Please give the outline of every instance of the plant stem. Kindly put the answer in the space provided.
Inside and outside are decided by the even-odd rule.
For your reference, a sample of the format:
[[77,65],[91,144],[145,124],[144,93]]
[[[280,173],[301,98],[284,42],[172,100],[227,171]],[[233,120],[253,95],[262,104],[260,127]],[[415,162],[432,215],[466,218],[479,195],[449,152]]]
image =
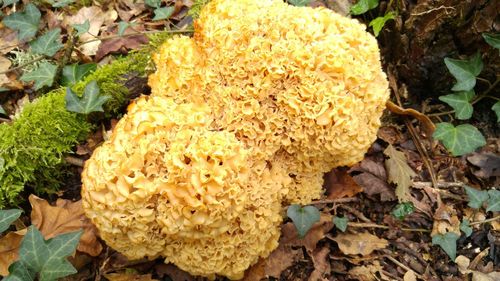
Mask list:
[[500,220],[500,215],[497,216],[489,219],[482,220],[484,221],[479,221],[470,223],[471,227],[473,225],[477,225],[490,222],[497,221],[495,220]]
[[[379,225],[374,223],[364,223],[352,222],[348,222],[348,226],[358,228],[372,228],[387,229],[391,229],[391,227],[383,225]],[[419,232],[430,233],[431,231],[427,229],[417,228],[399,228],[404,231],[415,232]]]
[[45,58],[44,56],[41,56],[34,59],[23,64],[19,65],[16,67],[8,69],[4,71],[0,72],[0,74],[4,74],[21,69],[26,66],[39,61]]

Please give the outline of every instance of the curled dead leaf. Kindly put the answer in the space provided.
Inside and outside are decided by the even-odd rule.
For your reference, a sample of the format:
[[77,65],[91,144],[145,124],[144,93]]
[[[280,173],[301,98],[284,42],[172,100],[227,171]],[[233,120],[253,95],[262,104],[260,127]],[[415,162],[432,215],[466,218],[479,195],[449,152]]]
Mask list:
[[378,261],[374,261],[373,263],[368,265],[360,266],[355,267],[350,270],[349,269],[348,275],[349,277],[355,280],[364,281],[374,281],[379,280],[377,276],[379,274],[383,276],[383,272],[382,274],[383,269],[379,262]]
[[353,197],[358,193],[363,191],[362,186],[361,188],[348,173],[346,169],[335,169],[328,173],[326,177],[325,183],[327,191],[327,199],[336,199],[346,197]]
[[21,242],[23,238],[27,231],[27,228],[22,230],[8,233],[0,239],[0,275],[5,276],[9,274],[8,267],[14,262],[18,259],[18,251]]
[[354,181],[358,184],[363,188],[363,192],[370,196],[380,195],[380,201],[390,201],[396,199],[394,192],[394,188],[389,185],[387,181],[387,174],[383,162],[376,161],[370,158],[366,158],[357,165],[351,168],[348,172],[361,172],[358,174],[353,176]]
[[384,239],[378,237],[369,233],[363,232],[365,233],[343,233],[339,234],[335,237],[333,239],[338,245],[340,249],[344,254],[351,255],[356,255],[360,254],[364,256],[371,254],[373,251],[386,248],[388,245],[388,241]]
[[97,231],[95,227],[84,214],[81,201],[74,202],[62,199],[57,199],[55,206],[51,206],[47,201],[34,195],[29,195],[29,201],[32,207],[31,218],[32,224],[39,229],[46,239],[52,238],[60,234],[77,231],[83,229],[84,231],[81,237],[77,250],[93,256],[99,255],[102,250],[102,245],[97,239]]
[[438,208],[434,214],[434,219],[433,228],[431,233],[431,237],[437,234],[444,234],[448,232],[453,232],[460,235],[460,220],[458,219],[457,212],[453,207],[442,203]]

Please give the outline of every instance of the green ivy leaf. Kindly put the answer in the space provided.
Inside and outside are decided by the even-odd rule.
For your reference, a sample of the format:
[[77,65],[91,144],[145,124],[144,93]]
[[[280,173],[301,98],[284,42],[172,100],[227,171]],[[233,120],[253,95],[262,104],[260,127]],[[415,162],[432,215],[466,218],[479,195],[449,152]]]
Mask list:
[[[2,8],[4,8],[8,6],[19,2],[19,0],[3,0],[3,4]],[[1,0],[0,2],[1,4]]]
[[164,19],[168,19],[173,13],[175,9],[173,6],[169,6],[169,7],[158,8],[154,10],[154,13],[155,15],[152,20],[155,21],[163,20]]
[[[65,259],[75,251],[80,239],[80,237],[83,232],[82,230],[76,232],[66,233],[45,241],[40,231],[31,225],[21,243],[19,254],[20,259],[16,262],[18,265],[9,267],[10,275],[7,277],[16,278],[20,278],[20,280],[32,280],[33,272],[38,274],[40,281],[52,281],[65,276],[76,273],[78,271]],[[9,279],[12,280],[19,280],[17,279]]]
[[411,214],[414,212],[415,208],[412,202],[406,202],[398,204],[397,204],[391,213],[397,219],[403,221],[406,216]]
[[351,14],[356,15],[364,14],[365,13],[369,10],[376,8],[378,6],[379,2],[378,0],[359,0],[356,4],[351,7]]
[[468,186],[464,186],[466,192],[468,196],[469,201],[468,202],[468,206],[474,209],[478,209],[482,207],[483,203],[489,198],[488,193],[485,191],[478,190]]
[[482,33],[482,36],[488,44],[495,48],[500,49],[500,33]]
[[483,68],[483,63],[479,52],[467,60],[460,60],[448,58],[445,58],[444,61],[449,71],[455,78],[457,82],[452,89],[454,91],[469,91],[473,89],[476,83],[476,76],[479,75]]
[[90,63],[86,64],[80,64],[82,65],[76,64],[68,65],[63,68],[62,75],[61,85],[65,86],[69,86],[72,85],[81,80],[88,74],[95,70],[97,66],[95,63]]
[[311,0],[288,0],[288,3],[294,6],[308,6],[311,2]]
[[348,220],[346,217],[338,217],[337,216],[333,217],[333,220],[332,220],[337,229],[338,229],[343,232],[345,232],[347,228]]
[[473,230],[471,226],[470,225],[469,220],[464,218],[462,222],[460,224],[460,230],[468,237],[472,234]]
[[33,4],[30,3],[26,5],[24,12],[17,12],[8,16],[4,18],[3,22],[6,26],[19,32],[18,36],[19,40],[29,39],[35,36],[37,32],[41,17],[41,14],[37,7]]
[[7,115],[7,114],[3,107],[0,105],[0,114]]
[[491,189],[493,190],[489,190],[488,193],[489,197],[487,201],[487,207],[486,211],[489,212],[489,211],[494,212],[500,212],[500,192],[499,190]]
[[500,101],[497,102],[493,105],[491,109],[494,111],[497,117],[497,122],[500,122]]
[[369,24],[369,26],[373,28],[374,34],[377,37],[387,21],[395,18],[396,17],[396,13],[394,12],[388,12],[382,17],[378,17],[372,20]]
[[316,207],[312,206],[308,206],[302,207],[296,204],[289,206],[287,212],[287,216],[291,219],[295,226],[298,232],[299,237],[303,238],[309,230],[314,224],[320,220],[320,212]]
[[36,272],[35,272],[22,262],[18,260],[9,266],[9,275],[2,280],[5,281],[31,281],[35,280],[36,276]]
[[145,0],[144,3],[148,6],[154,8],[159,8],[161,4],[161,0]]
[[124,21],[120,21],[122,22],[119,22],[118,27],[118,34],[119,36],[123,36],[126,30],[130,25],[130,23]]
[[79,36],[88,32],[90,28],[90,21],[87,19],[86,21],[80,24],[76,24],[72,25],[75,30],[77,31],[75,35],[75,36]]
[[456,256],[456,243],[459,237],[459,235],[455,233],[451,232],[449,232],[443,235],[441,234],[437,234],[432,237],[432,244],[435,245],[439,245],[453,261],[455,260]]
[[69,87],[67,89],[65,98],[66,100],[66,107],[68,111],[84,114],[88,114],[92,112],[103,111],[102,105],[111,97],[107,96],[103,96],[99,95],[99,88],[95,80],[93,80],[86,85],[84,91],[83,97],[80,99],[77,95],[73,93]]
[[477,128],[469,124],[465,124],[459,125],[455,128],[451,123],[444,122],[436,124],[436,129],[433,135],[433,139],[441,140],[445,147],[455,156],[460,156],[474,151],[478,148],[485,145],[486,141],[484,137]]
[[55,55],[63,46],[61,42],[60,34],[61,30],[60,28],[56,28],[49,31],[35,40],[30,42],[30,46],[33,52],[37,54],[45,55],[51,57]]
[[37,69],[27,73],[23,74],[19,79],[26,82],[31,81],[35,81],[34,87],[36,91],[44,86],[52,86],[55,75],[57,70],[57,66],[51,63],[47,62],[42,62]]
[[0,210],[0,234],[2,233],[9,228],[9,227],[15,220],[19,218],[22,212],[22,210],[16,209],[10,209],[8,210]]
[[455,111],[455,115],[457,119],[464,120],[471,118],[473,111],[473,107],[470,102],[475,95],[474,90],[469,91],[465,91],[459,92],[455,94],[444,95],[439,97],[439,101],[440,100],[446,103],[452,107]]

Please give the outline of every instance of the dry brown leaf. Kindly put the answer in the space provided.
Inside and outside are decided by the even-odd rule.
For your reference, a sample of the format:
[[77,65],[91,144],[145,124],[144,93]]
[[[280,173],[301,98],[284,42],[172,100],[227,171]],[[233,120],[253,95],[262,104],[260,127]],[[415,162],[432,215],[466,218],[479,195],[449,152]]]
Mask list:
[[384,154],[390,158],[385,160],[385,164],[388,175],[388,180],[393,183],[397,185],[395,192],[396,196],[400,202],[405,202],[409,201],[410,196],[410,187],[412,183],[412,177],[416,177],[416,174],[407,163],[406,157],[404,153],[396,150],[390,143],[387,148],[384,150]]
[[417,281],[417,278],[415,272],[413,270],[409,270],[404,274],[403,281]]
[[377,133],[377,137],[383,140],[388,143],[393,145],[400,142],[403,138],[403,135],[397,127],[390,125],[386,126],[384,126],[380,127]]
[[133,0],[119,0],[115,2],[115,7],[121,20],[122,20],[126,22],[130,21],[131,18],[139,15],[146,10],[146,5],[142,2],[137,1]]
[[448,232],[453,232],[460,235],[460,220],[458,219],[457,212],[453,207],[442,203],[438,208],[434,214],[433,218],[434,218],[433,228],[431,233],[431,237],[437,234],[444,234]]
[[339,234],[335,237],[333,239],[338,245],[340,249],[344,254],[351,255],[356,255],[360,254],[364,256],[371,254],[375,250],[383,249],[388,246],[388,241],[384,239],[379,238],[376,236],[369,233],[363,232],[365,233],[353,233],[355,234],[347,233],[343,233]]
[[0,26],[0,54],[7,54],[18,46],[19,42],[17,38],[17,31],[7,28],[2,26],[1,28]]
[[481,168],[473,173],[478,177],[487,179],[491,177],[500,177],[500,156],[496,155],[492,153],[475,153],[470,156],[466,157],[468,161],[475,166]]
[[251,267],[245,274],[244,281],[257,281],[269,276],[279,278],[282,272],[292,265],[295,262],[303,257],[302,250],[300,249],[292,249],[292,246],[297,247],[304,246],[311,255],[314,251],[318,242],[325,237],[325,234],[329,232],[333,227],[331,216],[324,215],[322,214],[320,221],[317,223],[309,230],[304,238],[299,239],[295,226],[291,223],[287,223],[282,226],[281,235],[278,248],[272,252],[268,258],[262,259],[256,264]]
[[167,276],[172,280],[189,281],[194,281],[197,279],[188,273],[171,264],[160,263],[155,266],[155,270],[159,277],[163,278],[164,279],[168,279],[163,277]]
[[326,175],[325,183],[327,191],[327,199],[336,199],[346,197],[353,197],[358,193],[364,191],[348,173],[346,169],[335,169]]
[[320,249],[316,249],[313,253],[311,257],[313,261],[314,266],[314,270],[311,274],[308,279],[308,281],[316,281],[329,280],[323,277],[329,274],[331,270],[329,259],[328,255],[330,251],[328,247],[324,247]]
[[[90,7],[83,7],[73,16],[68,17],[64,19],[63,24],[66,28],[75,24],[81,24],[88,20],[89,20],[90,26],[88,32],[79,36],[80,42],[84,42],[95,39],[99,34],[102,26],[111,24],[117,19],[118,15],[116,11],[112,9],[105,12],[95,5]],[[97,40],[79,46],[80,51],[87,56],[91,56],[96,54],[101,41]]]
[[349,277],[355,280],[364,281],[374,281],[378,280],[377,275],[377,273],[381,273],[383,269],[379,262],[375,261],[373,264],[363,266],[359,266],[355,267],[350,270],[349,269],[348,275]]
[[363,192],[370,196],[380,195],[380,201],[390,201],[396,199],[394,193],[394,189],[387,182],[387,176],[385,168],[383,162],[377,162],[369,158],[365,158],[365,159],[355,166],[348,171],[351,172],[361,172],[360,174],[353,176],[354,181],[358,184],[363,188]]
[[297,231],[295,227],[291,222],[287,223],[282,226],[282,239],[280,239],[280,243],[293,246],[304,246],[308,252],[312,253],[316,248],[317,243],[325,237],[325,234],[329,232],[333,227],[332,217],[328,215],[321,214],[320,221],[314,224],[303,239],[299,239]]
[[[3,56],[0,56],[0,72],[5,72],[9,69],[12,64],[11,61]],[[2,87],[4,85],[9,83],[10,81],[11,80],[7,77],[6,73],[2,74],[0,74],[0,87]]]
[[496,281],[500,280],[500,272],[491,272],[487,274],[479,272],[480,271],[473,271],[472,274],[472,281]]
[[302,251],[293,249],[289,246],[283,246],[272,252],[270,256],[265,260],[264,270],[265,276],[269,276],[279,278],[282,272],[292,265],[298,260],[303,257]]
[[8,267],[14,262],[18,259],[18,250],[21,242],[23,238],[27,231],[27,228],[22,230],[8,233],[0,239],[0,275],[5,276],[9,274]]
[[148,43],[148,39],[145,35],[137,35],[120,37],[109,39],[104,41],[100,44],[98,49],[96,53],[95,60],[99,61],[105,56],[111,53],[120,52],[126,54],[128,50],[133,49],[137,49],[141,46]]
[[393,188],[391,188],[387,182],[381,179],[370,173],[361,173],[361,174],[353,176],[353,178],[363,189],[364,193],[370,196],[380,195],[380,201],[391,201],[396,199]]
[[111,273],[103,275],[105,278],[110,281],[160,281],[157,279],[153,279],[151,274],[147,274],[143,275],[131,273]]
[[81,201],[74,202],[62,199],[58,199],[55,206],[51,206],[48,202],[34,195],[29,195],[29,201],[32,207],[31,218],[32,224],[39,229],[46,239],[52,238],[60,234],[77,231],[83,229],[84,231],[81,237],[77,250],[93,256],[99,255],[102,250],[102,245],[96,238],[97,231],[95,227],[84,214]]

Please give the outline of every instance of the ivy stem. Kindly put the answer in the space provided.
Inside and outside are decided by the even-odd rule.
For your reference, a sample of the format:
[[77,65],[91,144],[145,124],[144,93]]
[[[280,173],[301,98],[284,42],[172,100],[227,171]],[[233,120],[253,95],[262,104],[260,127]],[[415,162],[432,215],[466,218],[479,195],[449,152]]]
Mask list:
[[473,222],[470,223],[471,227],[473,225],[477,225],[485,223],[492,222],[498,220],[500,220],[500,215],[494,217],[493,218],[487,219],[481,221]]
[[[471,103],[473,105],[485,98],[491,98],[495,100],[500,100],[500,98],[495,97],[487,95],[500,83],[500,76],[497,76],[496,80],[492,85],[490,82],[490,85],[488,89],[484,92],[477,96],[476,97]],[[427,116],[432,117],[434,117],[446,115],[455,113],[455,110],[449,110],[451,111],[441,112],[437,113],[427,114]],[[480,78],[484,81],[485,79]]]
[[73,54],[74,47],[78,39],[78,37],[73,34],[71,34],[68,39],[68,40],[66,44],[66,48],[63,56],[57,68],[56,73],[54,77],[54,81],[59,81],[63,71],[64,66],[68,63],[71,57],[72,52]]
[[13,68],[8,69],[4,71],[1,71],[0,74],[4,74],[21,69],[26,66],[39,61],[45,58],[45,56],[41,56],[32,60],[17,66]]
[[496,81],[492,84],[490,86],[487,90],[479,95],[475,100],[471,102],[472,105],[478,102],[484,98],[489,96],[487,95],[497,86],[500,81],[500,76],[497,76]]

